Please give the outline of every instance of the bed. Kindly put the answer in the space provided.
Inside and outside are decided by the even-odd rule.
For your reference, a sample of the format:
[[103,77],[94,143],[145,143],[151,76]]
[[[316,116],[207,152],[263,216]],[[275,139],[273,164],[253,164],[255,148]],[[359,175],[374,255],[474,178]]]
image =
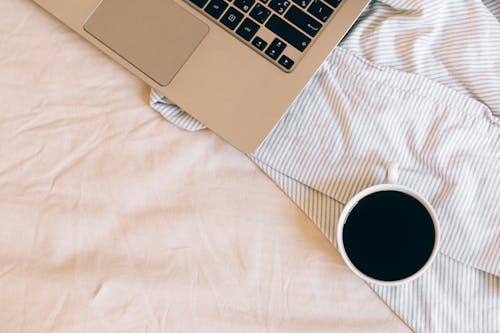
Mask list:
[[209,131],[190,133],[171,125],[149,106],[149,88],[99,52],[28,0],[0,1],[0,63],[0,320],[2,332],[406,332],[410,329],[359,279],[346,268],[339,255],[316,227],[247,157]]

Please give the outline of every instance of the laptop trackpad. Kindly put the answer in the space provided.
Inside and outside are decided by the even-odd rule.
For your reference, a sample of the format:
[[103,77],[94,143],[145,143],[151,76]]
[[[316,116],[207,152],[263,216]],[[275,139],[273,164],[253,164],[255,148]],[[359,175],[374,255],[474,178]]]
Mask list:
[[85,30],[160,85],[167,86],[190,56],[209,31],[209,27],[171,0],[104,0],[84,25]]

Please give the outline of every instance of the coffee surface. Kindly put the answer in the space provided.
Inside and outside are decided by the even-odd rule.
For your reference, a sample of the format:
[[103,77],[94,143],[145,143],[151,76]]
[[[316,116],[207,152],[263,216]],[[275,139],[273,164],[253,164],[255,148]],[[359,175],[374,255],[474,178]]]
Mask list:
[[416,199],[399,191],[384,191],[371,194],[359,201],[352,210],[344,226],[343,233],[343,241],[345,250],[350,260],[358,270],[375,279],[386,281],[393,281],[403,279],[417,272],[426,263],[432,252],[435,239],[435,233],[432,219],[426,208]]

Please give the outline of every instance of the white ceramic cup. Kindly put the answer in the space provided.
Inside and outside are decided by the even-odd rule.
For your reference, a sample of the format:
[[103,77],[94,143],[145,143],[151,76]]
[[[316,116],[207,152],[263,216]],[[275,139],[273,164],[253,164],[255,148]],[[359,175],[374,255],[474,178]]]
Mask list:
[[[373,186],[365,189],[354,196],[345,206],[339,219],[337,231],[337,237],[338,249],[343,259],[349,268],[359,277],[369,282],[381,285],[393,286],[409,282],[421,276],[428,268],[434,259],[438,251],[440,236],[439,224],[436,213],[431,205],[420,195],[408,187],[397,184],[399,171],[398,165],[393,163],[389,166],[387,176],[387,183]],[[374,193],[385,191],[397,191],[408,195],[418,200],[427,211],[432,219],[434,227],[435,237],[434,245],[431,254],[425,264],[416,272],[412,275],[399,280],[387,281],[379,280],[369,276],[360,271],[350,260],[346,252],[343,241],[343,228],[353,208],[364,198]]]

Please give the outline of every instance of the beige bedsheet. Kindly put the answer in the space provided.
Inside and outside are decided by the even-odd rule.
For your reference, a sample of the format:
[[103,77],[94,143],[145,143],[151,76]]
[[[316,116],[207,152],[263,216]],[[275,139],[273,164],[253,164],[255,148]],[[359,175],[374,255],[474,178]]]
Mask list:
[[148,107],[148,88],[27,0],[0,0],[0,332],[405,332],[409,329],[389,310],[367,286],[349,272],[337,253],[310,221],[243,155],[208,131],[188,133],[175,128]]

